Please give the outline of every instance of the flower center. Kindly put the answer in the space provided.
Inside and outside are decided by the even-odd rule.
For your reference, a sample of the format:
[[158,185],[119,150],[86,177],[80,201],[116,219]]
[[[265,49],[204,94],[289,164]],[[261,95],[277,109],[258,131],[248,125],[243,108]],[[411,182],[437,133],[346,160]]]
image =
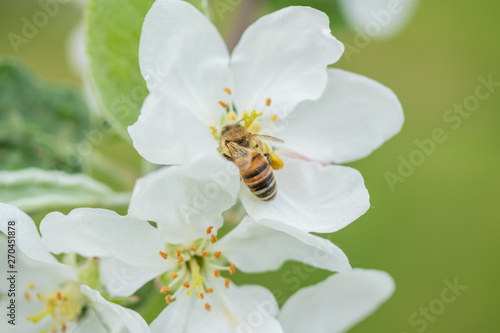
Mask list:
[[[234,160],[227,143],[232,143],[245,148],[254,149],[258,152],[266,157],[269,163],[274,170],[280,170],[284,165],[283,161],[273,152],[273,148],[268,141],[283,142],[283,141],[268,135],[259,134],[263,129],[263,124],[270,124],[278,119],[278,114],[273,114],[266,120],[263,111],[258,113],[255,109],[250,113],[246,110],[243,111],[240,119],[231,98],[232,94],[230,89],[226,88],[225,91],[229,97],[229,103],[220,100],[219,103],[226,111],[220,123],[220,132],[217,126],[213,125],[209,126],[213,136],[220,143],[219,152],[225,157],[230,160]],[[267,98],[262,109],[268,108],[271,104],[271,98]],[[264,121],[262,123],[259,118]]]
[[[204,300],[206,294],[214,293],[214,288],[210,286],[210,280],[214,278],[221,278],[221,271],[228,271],[230,275],[235,274],[235,264],[230,264],[222,255],[221,251],[213,251],[212,246],[217,240],[216,234],[212,234],[213,226],[206,229],[208,237],[196,240],[193,245],[173,247],[170,245],[166,252],[160,250],[159,253],[166,261],[169,257],[177,259],[177,268],[160,276],[158,281],[164,286],[159,287],[161,293],[166,294],[165,299],[166,303],[170,304],[180,293],[185,292],[188,297],[193,294],[201,300]],[[224,278],[225,287],[229,288],[231,280],[228,278]],[[205,301],[205,309],[209,312],[211,307],[209,303]]]
[[42,333],[49,332],[65,332],[67,328],[67,324],[77,318],[81,314],[85,304],[85,300],[83,296],[80,292],[80,283],[74,281],[70,281],[64,285],[57,291],[44,294],[40,292],[36,292],[36,286],[32,283],[28,284],[24,296],[29,302],[33,299],[32,294],[35,293],[37,302],[38,301],[45,303],[44,309],[39,313],[33,316],[27,318],[27,320],[32,322],[37,323],[48,315],[52,318],[50,326],[46,330],[42,330]]

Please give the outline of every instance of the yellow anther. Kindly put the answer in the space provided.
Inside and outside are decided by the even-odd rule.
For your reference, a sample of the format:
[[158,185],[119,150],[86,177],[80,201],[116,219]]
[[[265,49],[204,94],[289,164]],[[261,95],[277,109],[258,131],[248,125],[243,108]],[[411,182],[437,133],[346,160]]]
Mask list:
[[178,276],[178,274],[174,272],[173,272],[169,274],[172,279],[176,279]]
[[212,135],[216,138],[217,131],[218,131],[216,127],[212,125],[210,126],[209,127],[210,131],[211,130]]
[[270,118],[271,121],[274,122],[277,120],[278,116],[277,114],[273,114]]
[[218,252],[215,252],[214,256],[217,260],[221,255],[221,251],[216,251]]
[[211,243],[215,243],[217,241],[217,237],[213,234],[211,236]]
[[234,263],[229,266],[229,271],[231,275],[235,273],[235,265]]
[[191,251],[196,252],[197,250],[195,246],[194,245],[190,245],[189,248]]
[[220,271],[219,270],[215,270],[214,272],[214,276],[218,278],[219,276],[220,278]]
[[259,121],[254,121],[248,128],[248,130],[252,133],[257,133],[261,131],[262,130],[262,126]]
[[202,257],[205,257],[209,254],[205,251],[202,252]]
[[225,286],[226,288],[230,288],[229,287],[231,280],[228,278],[224,278]]
[[168,257],[168,253],[161,251],[159,251],[159,255],[164,259],[166,260]]
[[224,90],[227,94],[231,95],[232,93],[230,89],[229,88],[225,88]]
[[235,121],[239,118],[237,118],[237,115],[232,109],[231,111],[227,113],[227,119],[231,121]]
[[205,309],[208,311],[210,311],[211,307],[208,302],[207,304],[206,302],[205,307]]
[[224,108],[227,108],[228,106],[228,104],[222,101],[217,102]]
[[208,294],[213,293],[213,288],[209,288],[205,289],[205,292]]
[[199,299],[204,299],[204,294],[202,293],[197,293],[197,296],[201,298]]
[[266,101],[266,105],[269,106],[270,106],[271,102],[271,98],[267,98]]
[[186,280],[183,284],[183,285],[185,288],[189,288],[190,287],[190,283],[187,281]]
[[170,291],[171,288],[167,286],[165,286],[160,289],[160,293],[165,294]]
[[184,262],[184,259],[181,255],[178,259],[177,264],[180,265]]
[[30,301],[31,299],[31,298],[28,292],[26,292],[25,291],[24,296],[27,301]]
[[182,255],[182,251],[180,249],[176,249],[175,252],[178,257],[180,257]]
[[209,226],[206,231],[207,234],[210,234],[212,231],[214,227],[213,226]]
[[172,295],[167,295],[165,298],[165,300],[167,304],[171,304],[172,300]]
[[27,289],[34,289],[35,287],[36,286],[32,283],[30,283],[27,285]]
[[71,315],[67,317],[67,319],[70,323],[71,322],[74,320],[74,316]]
[[60,301],[62,298],[61,293],[59,290],[56,295],[57,299]]
[[279,170],[283,168],[284,166],[284,162],[278,156],[278,155],[273,152],[269,152],[271,161],[270,166],[271,164],[272,169],[277,170]]

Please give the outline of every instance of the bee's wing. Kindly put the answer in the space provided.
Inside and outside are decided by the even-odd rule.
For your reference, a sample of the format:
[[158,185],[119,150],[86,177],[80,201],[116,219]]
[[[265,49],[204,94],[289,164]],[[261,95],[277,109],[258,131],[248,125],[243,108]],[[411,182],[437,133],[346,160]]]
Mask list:
[[267,135],[257,134],[251,133],[251,136],[260,138],[272,141],[279,143],[284,143],[284,141],[278,138],[271,136]]

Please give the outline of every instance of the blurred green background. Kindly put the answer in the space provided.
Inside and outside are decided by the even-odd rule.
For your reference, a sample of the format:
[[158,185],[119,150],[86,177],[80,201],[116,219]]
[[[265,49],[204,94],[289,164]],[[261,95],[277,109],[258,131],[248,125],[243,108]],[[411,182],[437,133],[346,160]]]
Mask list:
[[[474,95],[481,76],[500,83],[499,2],[489,0],[467,1],[442,0],[421,2],[414,17],[400,34],[388,40],[373,40],[357,54],[342,59],[336,66],[368,76],[392,88],[403,103],[406,119],[402,132],[367,158],[349,165],[361,171],[371,195],[372,208],[364,216],[330,238],[345,251],[354,267],[373,268],[388,271],[394,278],[398,287],[393,297],[372,316],[351,330],[358,332],[498,332],[498,313],[500,309],[499,260],[498,239],[500,235],[499,173],[500,159],[500,86],[486,99],[455,129],[443,118],[448,109]],[[23,16],[30,17],[41,8],[35,0],[1,0],[0,5],[0,55],[10,55],[20,58],[41,78],[80,86],[82,80],[72,71],[67,55],[68,37],[82,16],[82,7],[72,4],[61,6],[61,11],[25,45],[21,45],[18,53],[14,52],[6,36],[11,31],[19,33]],[[414,141],[430,139],[435,128],[441,128],[447,137],[407,178],[391,187],[386,180],[386,172],[397,174],[401,157],[407,160],[418,148]],[[259,281],[273,290],[282,290],[283,296],[277,295],[280,302],[293,291],[293,284],[282,280],[285,272],[300,269],[307,277],[302,279],[301,286],[312,284],[326,276],[325,271],[309,273],[295,263],[289,263],[273,275],[239,276],[235,280],[242,283]],[[133,177],[140,162],[137,152],[119,140],[109,140],[95,148],[98,153],[109,154],[117,165],[126,161],[125,173]],[[321,10],[327,10],[334,27],[334,35],[344,43],[354,45],[355,32],[339,23],[338,9],[328,1],[304,1],[293,4],[319,5]],[[446,286],[445,280],[452,282],[467,286],[456,299],[448,304],[439,301]],[[221,23],[226,38],[231,41],[235,32],[230,28],[237,15]],[[272,11],[272,4],[264,3],[257,15]],[[420,311],[433,306],[427,318]],[[106,177],[95,170],[96,177]]]

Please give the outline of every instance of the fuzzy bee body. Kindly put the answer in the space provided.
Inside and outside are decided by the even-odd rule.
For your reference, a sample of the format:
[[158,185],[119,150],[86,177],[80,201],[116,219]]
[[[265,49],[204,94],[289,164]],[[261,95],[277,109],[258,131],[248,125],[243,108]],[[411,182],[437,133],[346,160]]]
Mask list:
[[252,136],[259,136],[249,132],[246,128],[238,124],[233,124],[225,127],[221,132],[221,148],[225,157],[233,162],[238,167],[242,179],[245,184],[256,197],[263,201],[269,201],[275,198],[277,193],[277,186],[273,171],[269,161],[269,154],[262,154],[259,150],[259,141]]

